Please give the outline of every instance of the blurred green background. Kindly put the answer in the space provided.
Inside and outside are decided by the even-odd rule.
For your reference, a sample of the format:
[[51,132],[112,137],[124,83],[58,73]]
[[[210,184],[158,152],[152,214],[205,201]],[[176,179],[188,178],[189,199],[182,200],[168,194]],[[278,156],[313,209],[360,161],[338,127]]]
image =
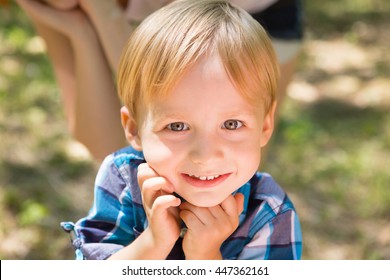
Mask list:
[[[283,105],[281,119],[272,141],[264,169],[275,177],[290,195],[296,206],[303,227],[304,259],[390,259],[390,20],[390,0],[343,0],[312,1],[304,0],[306,36],[298,68],[288,91],[288,97]],[[98,166],[89,156],[85,149],[68,135],[58,88],[41,39],[37,37],[29,20],[11,0],[9,7],[0,7],[0,259],[74,259],[68,237],[59,227],[60,221],[78,219],[86,214],[92,201],[94,179]]]

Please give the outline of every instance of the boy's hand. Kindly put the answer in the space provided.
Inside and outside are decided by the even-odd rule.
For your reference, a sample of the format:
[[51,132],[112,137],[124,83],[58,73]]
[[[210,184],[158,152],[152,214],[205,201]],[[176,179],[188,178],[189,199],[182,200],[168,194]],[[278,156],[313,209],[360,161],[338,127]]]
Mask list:
[[171,184],[167,180],[156,173],[146,162],[138,166],[138,183],[140,187],[142,196],[143,204],[147,217],[149,225],[146,231],[149,230],[151,234],[153,244],[160,247],[165,245],[167,250],[172,248],[179,237],[180,233],[180,221],[177,208],[181,203],[180,199],[176,197],[172,194],[174,190]]
[[235,196],[231,195],[219,205],[210,208],[198,207],[186,202],[180,205],[180,216],[183,220],[188,228],[183,240],[183,249],[187,260],[188,259],[222,259],[220,248],[222,244],[236,229],[239,223],[239,216],[243,209],[244,196],[238,192]]

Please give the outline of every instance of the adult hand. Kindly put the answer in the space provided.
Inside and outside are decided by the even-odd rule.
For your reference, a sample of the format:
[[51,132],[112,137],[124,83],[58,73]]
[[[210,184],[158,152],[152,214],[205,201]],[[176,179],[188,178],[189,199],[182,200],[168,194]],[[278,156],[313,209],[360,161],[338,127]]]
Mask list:
[[58,9],[53,6],[47,5],[38,1],[20,0],[15,0],[27,14],[31,17],[33,21],[44,25],[64,35],[72,40],[73,39],[77,40],[81,39],[85,39],[86,33],[87,32],[94,34],[95,32],[88,18],[81,9],[77,8],[69,10],[64,10]]
[[56,9],[65,10],[70,10],[78,6],[78,0],[42,0],[42,1],[47,3],[47,4],[52,6],[56,8]]

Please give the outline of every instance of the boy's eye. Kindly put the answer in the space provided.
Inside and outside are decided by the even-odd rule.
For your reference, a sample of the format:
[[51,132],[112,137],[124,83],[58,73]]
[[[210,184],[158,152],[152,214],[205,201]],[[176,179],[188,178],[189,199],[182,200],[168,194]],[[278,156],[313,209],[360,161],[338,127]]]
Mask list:
[[188,125],[182,122],[175,122],[170,124],[166,127],[170,130],[175,131],[184,131],[189,129]]
[[224,122],[223,127],[224,128],[230,130],[235,130],[241,127],[242,127],[243,123],[241,121],[237,120],[228,120]]

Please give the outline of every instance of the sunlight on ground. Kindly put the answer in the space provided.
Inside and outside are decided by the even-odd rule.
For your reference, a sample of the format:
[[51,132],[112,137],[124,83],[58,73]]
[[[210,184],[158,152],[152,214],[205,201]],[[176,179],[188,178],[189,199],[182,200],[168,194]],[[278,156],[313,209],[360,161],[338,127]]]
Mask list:
[[[362,107],[377,106],[381,107],[390,105],[390,80],[386,77],[380,77],[377,68],[377,64],[383,61],[385,57],[390,62],[390,55],[383,49],[372,47],[360,47],[339,39],[338,40],[328,41],[313,40],[306,43],[303,51],[305,55],[310,62],[307,66],[309,71],[299,76],[289,85],[288,94],[290,97],[303,102],[312,102],[317,100],[321,97],[326,97],[338,99]],[[326,76],[325,80],[318,77],[314,78],[314,82],[307,81],[308,76],[313,79],[312,75],[322,75]],[[310,73],[310,69],[317,72],[317,74]]]

